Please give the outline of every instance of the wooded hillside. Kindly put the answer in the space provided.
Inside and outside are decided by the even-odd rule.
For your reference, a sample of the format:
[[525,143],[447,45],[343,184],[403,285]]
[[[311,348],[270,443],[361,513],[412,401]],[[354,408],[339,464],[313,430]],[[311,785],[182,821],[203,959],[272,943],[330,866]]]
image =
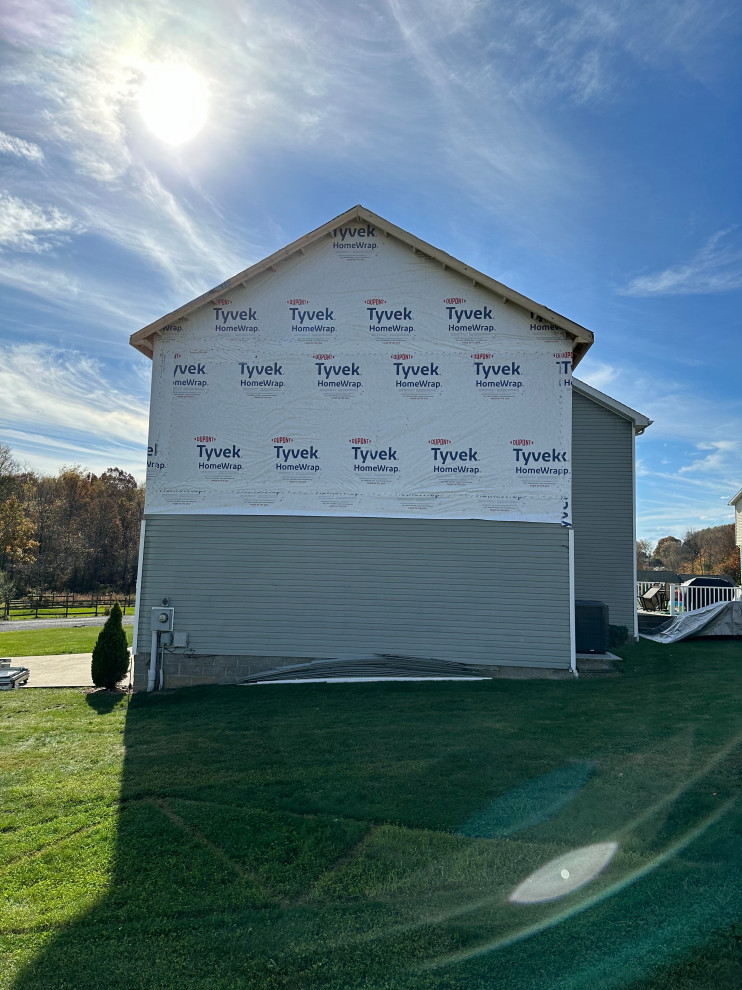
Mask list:
[[664,569],[680,573],[707,574],[724,574],[740,582],[740,561],[739,550],[734,541],[734,524],[723,525],[688,531],[682,540],[672,536],[661,538],[654,547],[648,540],[637,541],[637,568],[641,570]]
[[140,523],[144,502],[144,486],[138,484],[133,476],[113,466],[98,476],[75,467],[62,469],[55,478],[22,470],[9,447],[0,444],[0,597],[29,591],[54,590],[84,591],[104,589],[127,592],[135,586]]

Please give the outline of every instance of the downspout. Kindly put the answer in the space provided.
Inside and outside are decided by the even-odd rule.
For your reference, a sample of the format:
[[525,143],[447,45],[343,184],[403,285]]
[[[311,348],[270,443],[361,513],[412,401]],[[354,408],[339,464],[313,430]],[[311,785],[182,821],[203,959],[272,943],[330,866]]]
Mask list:
[[136,655],[138,642],[138,634],[140,614],[141,594],[143,566],[144,552],[145,530],[146,523],[143,518],[140,524],[140,537],[138,553],[137,580],[136,584],[134,625],[131,650],[133,655]]
[[575,678],[579,677],[577,668],[576,651],[575,597],[574,560],[574,530],[571,525],[568,529],[569,575],[569,599],[570,621],[570,641],[571,669],[572,673]]
[[151,642],[150,661],[148,670],[147,691],[148,693],[153,691],[155,687],[155,683],[157,659],[157,654],[159,646],[159,632],[153,629]]
[[633,581],[632,585],[633,637],[634,643],[639,641],[637,598],[637,531],[636,508],[636,436],[644,433],[644,428],[639,429],[632,422],[632,544],[632,554],[633,562],[632,575]]

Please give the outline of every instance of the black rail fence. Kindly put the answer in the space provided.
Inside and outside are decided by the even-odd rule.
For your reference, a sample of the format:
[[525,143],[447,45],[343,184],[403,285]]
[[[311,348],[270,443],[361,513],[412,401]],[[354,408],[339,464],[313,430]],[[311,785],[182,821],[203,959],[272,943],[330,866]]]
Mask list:
[[97,594],[84,595],[49,592],[40,594],[31,594],[22,598],[5,600],[0,611],[0,618],[7,620],[71,617],[82,617],[104,615],[108,614],[114,602],[118,602],[124,614],[132,614],[135,606],[135,595]]

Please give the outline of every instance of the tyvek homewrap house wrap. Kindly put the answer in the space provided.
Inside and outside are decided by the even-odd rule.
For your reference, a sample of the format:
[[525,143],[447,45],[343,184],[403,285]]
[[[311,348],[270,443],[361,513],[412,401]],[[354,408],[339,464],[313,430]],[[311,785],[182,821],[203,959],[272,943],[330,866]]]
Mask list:
[[[571,372],[592,342],[592,333],[477,272],[359,206],[133,335],[130,343],[151,358],[153,370],[145,518],[141,548],[134,685],[229,682],[291,662],[386,653],[464,662],[486,672],[569,677],[575,670],[574,597],[599,598],[609,604],[611,621],[634,628],[634,437],[650,420],[593,389],[573,382]],[[173,612],[159,637],[152,633],[152,610],[165,602]]]

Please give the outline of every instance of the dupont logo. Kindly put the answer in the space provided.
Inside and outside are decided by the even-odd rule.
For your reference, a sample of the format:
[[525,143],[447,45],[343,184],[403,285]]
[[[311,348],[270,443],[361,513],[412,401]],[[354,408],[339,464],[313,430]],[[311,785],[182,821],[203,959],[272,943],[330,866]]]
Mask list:
[[231,299],[225,297],[221,297],[214,300],[213,299],[213,303],[217,306],[231,305],[232,301]]
[[215,441],[216,437],[210,436],[205,435],[203,436],[198,436],[194,438],[195,442],[200,443],[206,443]]
[[567,358],[572,359],[573,355],[571,351],[565,351],[567,352],[555,353],[554,352],[553,357],[557,359],[562,359]]
[[487,353],[476,353],[471,355],[471,358],[475,360],[485,360],[489,359],[494,355]]
[[457,304],[464,303],[466,300],[460,297],[452,297],[442,300],[447,304]]
[[359,438],[354,438],[350,439],[349,443],[356,445],[367,444],[371,442],[369,438],[357,437]]
[[523,447],[533,445],[534,441],[527,439],[519,438],[521,439],[515,439],[511,441],[511,445],[518,447]]
[[288,305],[302,305],[308,303],[308,299],[298,298],[293,299],[286,300]]
[[365,300],[365,303],[372,306],[377,305],[385,304],[387,300],[380,298],[370,298]]
[[405,360],[413,358],[411,354],[403,353],[395,354],[391,356],[392,360]]
[[283,436],[271,438],[273,443],[281,444],[292,443],[294,438]]
[[316,360],[324,361],[325,360],[332,360],[335,355],[327,353],[328,354],[316,354],[312,356]]
[[449,439],[439,438],[429,440],[429,443],[434,446],[442,446],[451,444],[451,441]]

